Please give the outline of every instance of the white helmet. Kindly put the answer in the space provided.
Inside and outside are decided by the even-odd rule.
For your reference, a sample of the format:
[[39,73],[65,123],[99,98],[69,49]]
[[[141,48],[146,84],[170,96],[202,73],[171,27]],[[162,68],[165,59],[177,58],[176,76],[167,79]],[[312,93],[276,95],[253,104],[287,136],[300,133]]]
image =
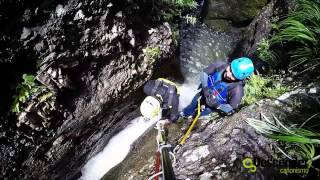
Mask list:
[[141,114],[146,118],[151,119],[159,116],[161,111],[160,106],[160,101],[156,98],[152,96],[147,96],[143,101],[141,104],[140,109]]

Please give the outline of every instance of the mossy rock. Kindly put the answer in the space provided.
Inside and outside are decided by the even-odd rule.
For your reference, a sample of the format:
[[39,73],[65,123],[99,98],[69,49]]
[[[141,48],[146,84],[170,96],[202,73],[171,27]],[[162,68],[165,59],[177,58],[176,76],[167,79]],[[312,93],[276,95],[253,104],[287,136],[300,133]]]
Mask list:
[[256,16],[258,15],[261,10],[268,2],[267,0],[244,0],[240,1],[234,0],[208,0],[205,5],[204,15],[206,20],[222,19],[226,19],[231,20],[234,25],[248,23]]
[[214,30],[216,31],[225,32],[230,32],[232,30],[232,26],[230,21],[226,20],[219,19],[215,20],[204,20],[205,25],[206,24]]

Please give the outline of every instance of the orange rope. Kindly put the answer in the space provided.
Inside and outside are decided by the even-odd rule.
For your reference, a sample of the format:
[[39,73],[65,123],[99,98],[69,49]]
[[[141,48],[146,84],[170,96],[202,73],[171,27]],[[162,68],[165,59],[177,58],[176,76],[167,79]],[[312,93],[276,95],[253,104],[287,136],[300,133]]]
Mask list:
[[[154,168],[155,174],[159,172],[160,170],[160,153],[158,150],[156,153],[155,163]],[[158,180],[158,176],[157,176],[153,178],[155,179],[153,180]]]

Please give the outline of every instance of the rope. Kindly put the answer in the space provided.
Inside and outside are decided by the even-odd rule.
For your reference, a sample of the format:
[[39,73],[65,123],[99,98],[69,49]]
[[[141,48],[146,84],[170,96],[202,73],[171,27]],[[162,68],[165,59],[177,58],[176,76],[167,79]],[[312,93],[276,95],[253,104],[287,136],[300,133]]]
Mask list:
[[173,165],[176,164],[176,158],[173,152],[169,152],[169,153],[172,157],[173,161],[172,165],[173,163]]
[[[174,165],[176,163],[176,159],[173,153],[168,151],[173,147],[169,144],[167,144],[165,136],[165,132],[164,123],[166,121],[159,120],[156,125],[155,129],[157,129],[158,133],[156,139],[158,148],[155,160],[154,167],[155,174],[149,178],[149,180],[153,179],[154,180],[158,180],[158,176],[163,173],[163,178],[167,180],[175,180],[175,176],[172,168],[172,164],[170,159],[170,155],[172,159],[173,157],[173,161]],[[160,168],[160,166],[162,170],[163,171],[159,172]]]
[[[160,162],[161,164],[160,159],[160,153],[158,150],[156,153],[155,165],[154,166],[154,171],[156,174],[160,172]],[[158,179],[157,175],[155,178],[154,176],[154,180],[158,180]]]
[[153,175],[149,178],[147,179],[150,180],[151,180],[156,177],[164,173],[162,172],[164,171],[161,171]]
[[200,108],[201,110],[200,106],[200,102],[201,96],[200,96],[197,101],[198,101],[198,103],[197,114],[188,130],[184,136],[183,137],[179,144],[179,145],[183,145],[185,142],[187,138],[190,134],[199,117],[201,113]]

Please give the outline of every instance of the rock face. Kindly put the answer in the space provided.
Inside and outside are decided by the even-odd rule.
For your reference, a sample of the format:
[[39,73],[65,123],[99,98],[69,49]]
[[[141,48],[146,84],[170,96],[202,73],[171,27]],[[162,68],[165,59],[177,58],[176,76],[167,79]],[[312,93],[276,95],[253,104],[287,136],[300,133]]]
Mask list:
[[216,120],[210,124],[208,121],[203,120],[196,131],[194,131],[186,143],[177,153],[176,157],[178,161],[175,167],[175,172],[178,179],[183,179],[187,178],[194,179],[200,178],[227,179],[245,179],[246,172],[242,165],[242,160],[248,157],[258,157],[262,159],[270,159],[274,153],[274,142],[256,133],[254,129],[247,124],[244,120],[249,117],[254,118],[259,118],[259,112],[263,112],[265,113],[269,103],[262,103],[258,106],[251,106],[246,108],[231,116]]
[[[169,59],[174,52],[169,24],[154,21],[156,14],[152,9],[152,2],[130,1],[86,1],[71,0],[63,2],[48,1],[29,4],[23,1],[19,3],[12,3],[8,1],[2,1],[0,5],[3,10],[7,5],[9,9],[17,8],[17,12],[14,17],[9,11],[2,11],[1,23],[12,21],[16,24],[2,24],[5,28],[1,32],[1,43],[7,43],[6,47],[1,47],[1,62],[8,62],[8,67],[12,68],[20,64],[22,55],[29,62],[36,64],[37,79],[56,95],[57,110],[55,118],[50,120],[56,123],[51,126],[46,126],[41,123],[46,121],[46,117],[36,117],[41,130],[37,130],[33,122],[35,118],[25,111],[17,128],[15,120],[6,122],[0,127],[1,132],[8,143],[1,146],[0,161],[8,163],[1,165],[2,174],[6,177],[32,179],[73,179],[80,176],[80,170],[84,162],[102,149],[110,137],[129,120],[138,115],[130,112],[136,109],[136,101],[140,93],[135,93],[151,76],[160,63]],[[156,49],[158,53],[151,56],[148,52]],[[11,128],[9,135],[6,126]],[[136,98],[131,98],[132,94]]]
[[267,3],[267,0],[245,0],[240,2],[235,0],[207,0],[205,3],[205,9],[203,14],[205,17],[204,21],[212,28],[216,30],[229,31],[234,27],[243,27],[249,24],[252,20],[260,11]]
[[[177,179],[232,179],[245,178],[245,170],[242,166],[242,160],[246,157],[259,157],[265,159],[269,158],[273,155],[274,142],[256,133],[254,129],[249,126],[244,120],[249,117],[254,117],[259,118],[259,111],[263,110],[267,107],[266,103],[262,103],[258,106],[250,106],[229,117],[220,118],[210,122],[204,119],[200,119],[186,142],[175,154],[177,161],[173,168]],[[152,171],[156,146],[151,150],[145,150],[151,142],[153,144],[152,138],[155,142],[155,133],[151,132],[141,139],[148,140],[143,143],[138,143],[138,147],[134,146],[137,150],[132,153],[134,157],[128,156],[129,162],[125,160],[119,168],[115,171],[123,173],[121,176],[113,179],[126,179],[130,177],[135,180],[142,179],[152,175]],[[177,144],[178,140],[183,136],[187,129],[189,124],[185,120],[179,125],[169,125],[169,139],[172,144]],[[141,154],[146,154],[153,155],[148,159],[143,161],[143,163],[135,158],[143,155]],[[134,163],[129,161],[133,159]]]
[[263,39],[267,39],[268,37],[271,33],[272,27],[272,23],[274,23],[280,20],[288,13],[289,9],[290,6],[288,1],[286,0],[271,0],[261,11],[252,21],[246,29],[242,40],[239,44],[239,48],[236,49],[237,52],[241,52],[245,54],[252,54],[256,51],[258,47],[258,43]]
[[[176,163],[173,167],[177,179],[263,179],[272,179],[276,177],[280,179],[290,179],[291,176],[287,176],[280,174],[278,168],[265,168],[258,166],[255,174],[248,173],[248,170],[243,167],[242,160],[248,157],[253,157],[265,160],[275,159],[274,157],[286,159],[277,148],[277,146],[282,148],[281,144],[265,137],[259,134],[250,126],[244,121],[248,118],[252,118],[261,119],[261,113],[270,118],[274,115],[280,119],[285,124],[289,126],[292,124],[301,124],[309,117],[315,113],[319,112],[320,104],[318,100],[319,94],[319,84],[310,84],[310,85],[299,88],[278,98],[278,100],[262,100],[252,105],[243,108],[232,116],[224,117],[209,121],[204,119],[200,119],[184,145],[175,153]],[[121,177],[108,178],[111,179],[131,179],[133,180],[146,179],[154,174],[153,170],[155,159],[156,146],[155,142],[156,136],[155,129],[141,138],[141,142],[137,142],[134,146],[132,154],[128,156],[124,162],[112,171],[121,173]],[[184,121],[179,124],[169,124],[169,139],[172,145],[178,144],[187,128],[189,123]],[[296,107],[297,102],[305,104],[305,106]],[[144,156],[148,153],[149,159]],[[317,117],[312,121],[317,122]],[[308,104],[315,104],[312,107]]]

